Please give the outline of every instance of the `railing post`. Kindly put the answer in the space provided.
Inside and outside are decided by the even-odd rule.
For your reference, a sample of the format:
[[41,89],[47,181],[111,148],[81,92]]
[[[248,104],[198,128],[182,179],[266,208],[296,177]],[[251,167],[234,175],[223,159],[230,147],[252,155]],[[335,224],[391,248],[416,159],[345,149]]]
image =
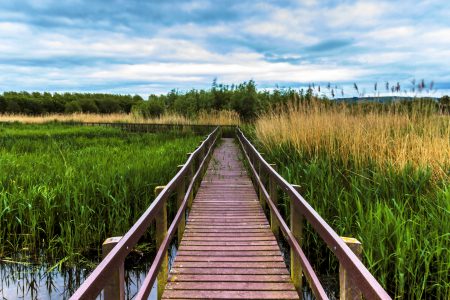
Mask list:
[[[125,282],[124,273],[124,262],[122,262],[119,268],[111,275],[104,288],[104,300],[110,300],[117,299],[124,300],[125,298],[124,286]],[[102,245],[102,255],[104,259],[114,247],[118,243],[122,237],[120,236],[118,237],[112,237],[105,240]]]
[[[361,300],[363,299],[361,291],[357,287],[352,280],[348,275],[344,267],[345,266],[340,265],[339,268],[340,297],[340,299],[345,300]],[[346,244],[354,253],[361,261],[362,255],[362,249],[363,251],[362,245],[357,239],[348,237],[341,237]]]
[[[199,154],[197,158],[198,159],[197,164],[198,168],[199,168],[201,163],[203,159],[205,154],[206,154],[206,149],[202,148],[200,148]],[[195,189],[197,192],[200,185],[200,183],[196,183],[195,185]],[[200,147],[202,145],[203,141],[201,141],[198,147]]]
[[[177,209],[179,209],[184,199],[185,193],[186,180],[183,176],[182,181],[178,186],[176,191],[177,197]],[[184,233],[186,221],[185,220],[186,214],[184,211],[181,217],[180,222],[178,226],[177,237],[178,235],[178,245],[180,245],[182,237]],[[185,165],[179,165],[178,168],[180,169]]]
[[[263,192],[262,188],[258,186],[258,190],[259,198],[260,203],[263,209],[264,211],[266,207],[266,202],[264,196],[263,197]],[[264,184],[264,179],[263,177],[264,175],[262,171],[261,164],[258,160],[257,164],[257,168],[258,176],[259,176],[262,183]]]
[[[302,246],[303,236],[303,228],[304,220],[303,216],[296,205],[294,205],[293,199],[290,199],[290,229],[295,238],[301,247]],[[291,262],[290,260],[291,279],[299,295],[301,300],[303,296],[302,287],[302,269],[299,257],[295,253],[291,246],[290,255]],[[300,192],[300,185],[291,185],[299,192]]]
[[[195,168],[194,163],[195,165],[195,160],[193,160],[191,165],[190,165],[188,169],[187,180],[187,186],[189,186],[195,173],[194,172]],[[194,193],[195,183],[189,194],[187,206],[189,210],[191,209],[193,201],[193,197]],[[187,157],[190,158],[188,157],[192,154],[191,153],[187,153]]]
[[[278,204],[278,202],[277,185],[273,178],[269,174],[269,194],[272,201],[275,206],[276,208]],[[271,228],[273,232],[277,237],[279,233],[279,225],[275,215],[271,209],[270,214]],[[270,164],[270,165],[276,172],[276,165],[274,164]]]
[[[162,207],[161,206],[160,212],[156,220],[156,246],[159,250],[164,239],[167,234],[167,206],[165,201]],[[157,278],[157,299],[160,300],[164,291],[165,286],[167,282],[168,274],[168,255],[166,251],[162,260],[161,266]],[[155,198],[159,195],[164,188],[164,186],[156,186],[155,189]]]

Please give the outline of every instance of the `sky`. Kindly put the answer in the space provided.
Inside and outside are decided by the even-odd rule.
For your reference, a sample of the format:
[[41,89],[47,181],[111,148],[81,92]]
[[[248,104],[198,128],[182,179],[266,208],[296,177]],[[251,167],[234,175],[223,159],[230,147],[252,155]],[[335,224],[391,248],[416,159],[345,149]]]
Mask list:
[[148,95],[165,93],[173,89],[183,91],[210,87],[213,80],[226,84],[238,83],[252,79],[261,90],[279,87],[301,88],[313,83],[322,86],[322,93],[330,92],[325,87],[329,82],[348,96],[354,95],[353,82],[358,83],[360,94],[373,95],[375,81],[383,94],[385,82],[401,84],[402,89],[412,89],[412,79],[434,82],[433,90],[424,93],[439,96],[450,91],[450,0],[413,1],[319,1],[314,0],[294,1],[285,0],[275,1],[243,0],[234,1],[204,0],[183,1],[179,0],[154,1],[146,0],[56,0],[0,0],[0,91],[99,92]]

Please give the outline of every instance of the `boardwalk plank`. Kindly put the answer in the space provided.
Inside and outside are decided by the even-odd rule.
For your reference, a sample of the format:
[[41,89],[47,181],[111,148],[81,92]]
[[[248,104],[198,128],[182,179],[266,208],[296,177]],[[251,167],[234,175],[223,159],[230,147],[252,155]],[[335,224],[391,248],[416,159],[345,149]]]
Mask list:
[[177,256],[175,261],[182,262],[186,261],[197,262],[284,262],[284,261],[282,256],[212,256],[207,255],[203,256]]
[[250,241],[246,240],[240,241],[219,241],[215,240],[209,241],[202,240],[198,241],[187,240],[183,240],[180,246],[198,246],[202,245],[207,246],[254,246],[259,245],[257,246],[266,245],[272,245],[277,246],[277,242],[275,240],[263,241]]
[[169,282],[166,287],[166,289],[171,290],[218,290],[222,291],[229,290],[254,290],[265,291],[263,290],[275,291],[279,290],[284,291],[295,290],[292,284],[290,283],[253,282]]
[[200,274],[179,274],[181,275],[171,273],[169,277],[169,281],[185,281],[194,282],[198,281],[209,282],[290,282],[290,275],[222,275]]
[[243,245],[235,246],[220,246],[198,245],[186,246],[181,246],[179,251],[234,251],[270,251],[275,251],[279,250],[279,249],[278,245],[247,245],[241,246]]
[[170,270],[173,275],[180,274],[193,274],[198,275],[202,274],[215,275],[223,275],[227,274],[234,275],[289,275],[285,265],[281,268],[193,268],[177,268],[175,267]]
[[187,268],[191,267],[202,268],[284,268],[287,266],[282,262],[178,262],[178,261],[174,263],[174,268]]
[[177,256],[202,256],[206,255],[211,256],[245,256],[243,257],[250,256],[276,256],[281,255],[279,251],[280,250],[266,251],[249,251],[251,250],[243,251],[211,251],[213,250],[205,251],[189,251],[182,250],[178,251]]
[[163,299],[257,299],[298,299],[297,293],[293,291],[226,291],[228,290],[219,291],[185,290],[186,291],[174,290],[168,290],[163,294]]

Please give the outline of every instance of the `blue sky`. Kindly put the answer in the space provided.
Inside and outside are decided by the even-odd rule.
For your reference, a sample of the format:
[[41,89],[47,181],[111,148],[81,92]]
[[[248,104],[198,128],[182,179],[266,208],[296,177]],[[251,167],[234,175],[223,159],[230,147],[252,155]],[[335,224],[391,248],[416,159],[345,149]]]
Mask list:
[[259,88],[288,87],[302,87],[314,82],[323,86],[329,82],[343,88],[347,97],[354,92],[351,87],[354,81],[369,95],[373,94],[374,81],[384,87],[384,81],[399,82],[403,88],[411,89],[411,79],[434,81],[436,90],[429,93],[438,96],[450,90],[450,1],[318,1],[314,0],[294,1],[267,1],[249,0],[229,1],[195,0],[191,1],[171,0],[166,1],[124,0],[103,1],[97,0],[32,0],[0,0],[0,91],[18,90],[37,91],[79,91],[141,94],[164,93],[172,89],[209,88],[214,78],[223,83],[230,84],[254,79]]

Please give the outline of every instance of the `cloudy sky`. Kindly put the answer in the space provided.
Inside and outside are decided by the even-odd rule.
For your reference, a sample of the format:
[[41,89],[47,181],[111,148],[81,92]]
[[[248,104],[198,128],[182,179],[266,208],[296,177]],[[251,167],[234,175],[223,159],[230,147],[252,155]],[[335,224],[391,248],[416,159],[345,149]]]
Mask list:
[[142,94],[164,93],[174,88],[181,90],[210,87],[214,78],[225,84],[237,83],[251,79],[255,80],[259,88],[288,87],[301,87],[313,82],[323,85],[329,82],[345,89],[348,96],[354,81],[368,94],[373,93],[374,81],[384,87],[384,81],[400,82],[402,88],[410,88],[412,78],[435,82],[433,94],[439,95],[450,90],[450,0],[412,1],[270,1],[248,0],[229,1],[197,0],[188,1],[176,0],[157,1],[145,0],[28,0],[0,0],[0,91],[18,90],[37,91],[80,91]]

